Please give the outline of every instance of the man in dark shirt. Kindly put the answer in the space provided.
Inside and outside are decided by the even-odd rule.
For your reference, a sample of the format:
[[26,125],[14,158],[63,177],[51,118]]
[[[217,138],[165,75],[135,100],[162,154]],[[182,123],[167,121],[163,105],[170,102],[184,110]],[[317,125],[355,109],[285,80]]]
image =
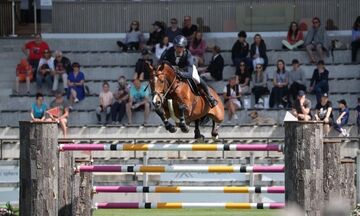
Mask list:
[[334,124],[334,126],[335,130],[336,130],[344,136],[347,137],[350,135],[344,127],[347,123],[348,125],[348,121],[350,114],[350,112],[346,102],[344,99],[338,101],[339,111],[339,115],[337,119]]
[[62,78],[63,82],[64,92],[67,93],[68,86],[67,85],[67,80],[68,74],[72,71],[71,62],[67,57],[64,57],[61,51],[57,50],[55,53],[54,68],[55,68],[54,73],[55,73],[53,79],[54,79],[53,86],[52,90],[55,91],[58,89],[58,85],[60,77]]
[[165,34],[166,32],[166,36],[168,36],[169,40],[169,42],[173,42],[174,38],[177,36],[182,34],[181,28],[178,27],[178,22],[176,18],[171,18],[170,22],[171,26],[167,28]]
[[315,118],[318,122],[320,120],[324,122],[324,134],[328,134],[330,130],[330,126],[332,125],[333,119],[333,115],[332,110],[333,110],[332,106],[332,102],[328,100],[328,94],[326,93],[324,93],[321,98],[321,102],[317,103],[315,110],[316,108]]
[[151,58],[151,52],[146,49],[143,49],[141,53],[142,53],[142,58],[138,59],[138,60],[135,67],[134,81],[135,79],[139,79],[141,81],[150,79],[150,69],[148,64],[152,65],[153,63],[152,59]]
[[192,16],[185,16],[184,18],[184,22],[182,31],[182,35],[186,37],[186,38],[189,42],[189,45],[193,35],[198,29],[197,26],[192,24],[191,17]]
[[297,99],[296,100],[293,106],[292,110],[292,114],[299,120],[303,121],[307,121],[311,120],[311,114],[310,110],[311,106],[311,101],[305,97],[305,92],[301,90],[298,93]]
[[150,33],[149,40],[147,42],[148,48],[152,50],[153,51],[155,50],[155,46],[157,43],[161,43],[163,38],[165,35],[165,33],[164,28],[162,23],[158,21],[156,21],[152,24],[153,26],[153,32]]
[[201,74],[201,77],[205,77],[205,79],[209,80],[213,79],[217,81],[218,81],[222,80],[223,74],[224,64],[224,60],[220,53],[220,47],[216,46],[215,45],[212,49],[213,55],[208,67],[198,68],[200,69],[198,69]]
[[245,31],[240,31],[238,34],[238,39],[234,44],[232,48],[232,61],[236,68],[238,68],[241,61],[245,61],[245,62],[247,66],[248,67],[252,68],[252,62],[250,58],[248,58],[249,50],[249,45],[246,41],[246,38],[247,36]]

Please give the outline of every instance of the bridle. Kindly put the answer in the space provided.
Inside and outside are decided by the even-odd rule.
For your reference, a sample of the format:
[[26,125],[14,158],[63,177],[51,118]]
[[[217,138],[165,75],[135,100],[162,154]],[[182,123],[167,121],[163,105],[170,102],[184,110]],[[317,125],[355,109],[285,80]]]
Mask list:
[[[160,98],[161,104],[164,102],[168,94],[171,93],[172,87],[173,87],[175,83],[177,78],[176,74],[175,74],[173,79],[170,84],[169,86],[169,82],[168,79],[165,78],[165,81],[167,85],[167,87],[166,91],[164,91],[165,87],[161,93],[156,92],[155,90],[154,95],[154,96],[156,95]],[[155,75],[156,79],[159,74]],[[173,68],[170,69],[174,70]],[[172,72],[176,73],[175,71]]]

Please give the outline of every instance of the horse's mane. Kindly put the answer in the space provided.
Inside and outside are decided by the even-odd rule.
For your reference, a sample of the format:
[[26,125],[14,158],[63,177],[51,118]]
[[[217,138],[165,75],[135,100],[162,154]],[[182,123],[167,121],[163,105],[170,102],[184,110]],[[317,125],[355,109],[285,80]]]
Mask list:
[[175,71],[175,69],[171,64],[169,61],[165,60],[163,60],[158,68],[158,70],[162,71],[164,69],[165,65],[169,66],[171,69]]

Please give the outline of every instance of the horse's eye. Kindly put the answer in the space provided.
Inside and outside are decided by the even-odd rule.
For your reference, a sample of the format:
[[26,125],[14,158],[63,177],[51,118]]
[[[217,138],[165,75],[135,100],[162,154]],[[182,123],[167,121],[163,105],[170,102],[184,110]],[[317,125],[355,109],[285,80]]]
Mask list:
[[164,80],[160,80],[160,83],[163,84],[164,82]]

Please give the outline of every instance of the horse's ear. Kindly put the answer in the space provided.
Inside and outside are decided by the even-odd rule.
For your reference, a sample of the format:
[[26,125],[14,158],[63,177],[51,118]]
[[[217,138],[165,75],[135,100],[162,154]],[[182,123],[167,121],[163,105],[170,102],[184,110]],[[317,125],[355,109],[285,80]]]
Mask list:
[[158,68],[159,71],[162,71],[164,68],[165,63],[163,62],[162,61]]

